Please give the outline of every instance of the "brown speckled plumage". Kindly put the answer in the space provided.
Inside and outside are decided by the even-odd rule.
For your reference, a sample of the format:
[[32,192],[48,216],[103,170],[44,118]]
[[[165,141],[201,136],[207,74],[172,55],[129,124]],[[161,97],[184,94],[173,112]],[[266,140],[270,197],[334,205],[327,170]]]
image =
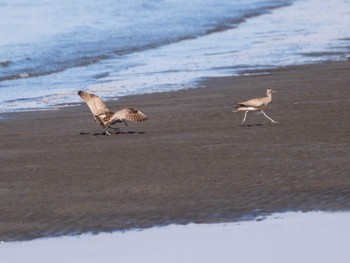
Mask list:
[[266,113],[262,110],[271,102],[272,98],[272,93],[273,93],[277,92],[271,89],[267,89],[266,92],[266,97],[255,98],[237,103],[237,104],[236,108],[235,106],[233,112],[244,111],[245,111],[245,114],[243,120],[241,124],[245,122],[247,114],[250,111],[254,111],[259,114],[261,113],[267,118],[274,123],[278,123],[266,115]]
[[[115,113],[109,110],[102,99],[96,95],[83,91],[79,91],[78,94],[88,105],[93,115],[96,122],[106,129],[107,128],[110,126],[120,122],[124,122],[127,126],[126,120],[131,121],[140,122],[144,121],[148,119],[145,114],[135,109],[131,108],[125,108],[120,110]],[[107,130],[106,130],[106,134],[109,134]]]

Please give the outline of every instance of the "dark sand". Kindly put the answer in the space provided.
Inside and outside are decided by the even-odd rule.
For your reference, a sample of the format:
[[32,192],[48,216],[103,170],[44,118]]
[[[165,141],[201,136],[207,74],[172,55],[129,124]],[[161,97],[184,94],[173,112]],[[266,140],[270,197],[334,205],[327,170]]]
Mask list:
[[[107,231],[173,223],[233,221],[274,212],[290,210],[345,210],[350,208],[350,61],[274,69],[271,74],[240,77],[214,78],[205,82],[206,88],[123,98],[119,101],[107,103],[111,109],[132,106],[141,109],[151,119],[143,123],[129,123],[128,127],[121,125],[120,132],[111,136],[101,136],[102,129],[95,124],[86,105],[53,111],[6,114],[0,125],[0,240],[7,241],[75,233]],[[248,114],[247,126],[239,126],[244,114],[231,112],[235,102],[264,95],[267,88],[278,89],[266,113],[281,124],[273,124],[262,115]]]

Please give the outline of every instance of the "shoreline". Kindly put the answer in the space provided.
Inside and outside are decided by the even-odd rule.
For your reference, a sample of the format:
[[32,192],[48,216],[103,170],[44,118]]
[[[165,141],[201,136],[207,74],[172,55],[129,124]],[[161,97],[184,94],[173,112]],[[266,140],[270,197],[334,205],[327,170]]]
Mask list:
[[[272,214],[263,220],[246,222],[207,224],[171,225],[164,227],[158,227],[136,231],[105,233],[94,235],[88,234],[55,238],[39,239],[27,242],[6,242],[1,244],[1,256],[11,263],[35,262],[39,263],[54,262],[142,262],[146,259],[152,259],[152,263],[161,263],[165,262],[174,263],[211,262],[231,263],[233,258],[240,262],[266,262],[273,263],[280,262],[282,257],[285,263],[303,262],[308,259],[321,263],[338,262],[347,262],[350,238],[346,230],[349,226],[350,218],[350,212],[337,213],[317,212],[302,213],[298,212]],[[247,249],[255,253],[247,253]],[[269,242],[264,242],[268,236]]]
[[[350,166],[348,162],[350,155],[350,123],[346,117],[349,110],[350,61],[343,61],[279,68],[267,71],[271,74],[212,78],[203,81],[206,87],[170,92],[129,96],[106,102],[111,110],[129,106],[137,108],[146,114],[151,120],[143,123],[129,123],[128,127],[123,126],[112,136],[98,136],[104,131],[93,121],[87,105],[44,111],[8,113],[0,120],[0,195],[1,201],[0,240],[6,241],[31,239],[41,237],[140,228],[173,223],[185,224],[192,222],[229,222],[275,212],[321,210],[350,210]],[[246,126],[239,126],[244,114],[231,113],[235,102],[264,95],[267,88],[277,89],[266,113],[281,124],[271,124],[262,115],[248,114]]]
[[[86,56],[81,57],[81,46],[79,52],[73,51],[80,46],[63,45],[64,40],[72,41],[63,34],[57,45],[55,30],[46,32],[53,37],[50,41],[42,42],[42,49],[58,49],[61,56],[58,62],[56,56],[46,52],[40,55],[35,51],[39,46],[35,45],[29,48],[25,53],[34,48],[24,61],[14,63],[16,55],[19,59],[23,55],[21,44],[10,63],[6,68],[8,74],[19,77],[9,81],[1,81],[0,112],[33,108],[45,108],[68,102],[81,102],[76,96],[76,89],[84,89],[92,92],[98,90],[102,97],[116,97],[148,91],[160,91],[180,89],[189,85],[201,78],[238,74],[243,70],[311,63],[318,61],[348,59],[349,35],[347,24],[350,7],[343,0],[329,1],[308,0],[285,3],[265,3],[249,5],[242,3],[236,5],[227,1],[221,5],[222,12],[207,13],[194,26],[193,30],[187,31],[189,39],[181,37],[175,38],[182,41],[168,41],[175,36],[169,33],[177,28],[183,31],[182,23],[175,25],[181,21],[182,11],[176,23],[171,25],[164,31],[158,31],[155,23],[155,31],[147,26],[144,32],[151,32],[151,38],[142,38],[138,33],[140,27],[134,27],[129,31],[121,31],[117,28],[111,28],[109,34],[121,37],[120,33],[140,42],[132,42],[142,48],[132,49],[132,43],[114,40],[117,46],[106,43],[109,48],[105,49],[93,41],[83,44],[84,49],[88,47]],[[249,17],[235,26],[223,17],[241,17],[253,10],[264,10],[264,5],[287,5],[258,16]],[[218,20],[232,25],[226,30],[214,33],[198,30],[201,25],[207,27],[212,22],[219,27]],[[170,9],[160,4],[163,8],[157,9],[157,14],[168,14]],[[202,6],[192,5],[193,10],[208,8],[209,2],[204,2]],[[119,47],[127,53],[110,52],[113,45],[113,50]],[[83,36],[91,31],[82,34],[81,28],[77,28],[76,33]],[[203,22],[208,14],[211,18],[209,23]],[[144,18],[138,17],[134,22],[141,22]],[[78,63],[82,59],[91,63]],[[192,17],[189,8],[185,13]],[[126,5],[121,8],[128,10],[130,6]],[[105,36],[99,35],[100,43]],[[76,39],[84,42],[86,37]],[[81,64],[82,67],[74,67],[76,63]],[[233,9],[229,13],[226,7]],[[129,26],[127,17],[125,26]],[[54,70],[57,66],[63,70]],[[22,39],[28,44],[29,39]],[[175,30],[175,35],[181,33]],[[99,17],[101,13],[94,13]],[[143,21],[140,26],[145,27]],[[211,16],[215,13],[216,19]],[[101,56],[95,57],[98,52]],[[24,22],[19,18],[19,23]],[[112,24],[114,19],[110,17]],[[14,45],[18,44],[15,40]]]

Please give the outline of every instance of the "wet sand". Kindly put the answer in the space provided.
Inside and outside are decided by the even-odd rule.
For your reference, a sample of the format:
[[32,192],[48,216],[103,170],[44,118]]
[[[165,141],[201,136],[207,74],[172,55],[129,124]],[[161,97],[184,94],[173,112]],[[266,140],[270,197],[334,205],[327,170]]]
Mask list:
[[[227,222],[275,212],[303,210],[348,210],[350,206],[350,61],[290,67],[273,70],[267,75],[254,75],[238,77],[214,78],[204,81],[204,88],[128,97],[107,104],[112,110],[130,106],[140,109],[151,119],[143,123],[129,123],[128,128],[123,125],[110,136],[101,135],[103,130],[95,124],[86,105],[51,111],[6,114],[0,124],[0,240],[5,241],[88,232],[108,231],[174,223],[203,222]],[[273,124],[262,115],[248,114],[246,126],[239,126],[244,113],[231,113],[235,102],[264,95],[267,87],[278,90],[266,113],[280,124]]]

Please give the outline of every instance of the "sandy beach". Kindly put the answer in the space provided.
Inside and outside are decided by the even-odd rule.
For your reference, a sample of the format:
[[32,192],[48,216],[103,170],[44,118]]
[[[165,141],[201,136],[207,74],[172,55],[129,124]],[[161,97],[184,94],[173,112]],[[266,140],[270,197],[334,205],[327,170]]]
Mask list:
[[[106,103],[113,110],[130,106],[140,109],[149,117],[149,121],[142,123],[129,123],[128,127],[120,125],[120,130],[109,136],[102,136],[103,130],[95,124],[86,105],[64,108],[60,110],[4,114],[0,125],[0,240],[4,241],[89,232],[109,231],[175,223],[204,222],[229,222],[274,212],[320,210],[348,210],[350,206],[350,103],[350,61],[282,68],[271,71],[267,74],[236,77],[213,78],[203,81],[203,88],[128,97]],[[278,90],[266,113],[280,124],[273,124],[261,115],[249,113],[245,127],[240,125],[244,113],[231,113],[235,102],[264,95],[267,88]]]

